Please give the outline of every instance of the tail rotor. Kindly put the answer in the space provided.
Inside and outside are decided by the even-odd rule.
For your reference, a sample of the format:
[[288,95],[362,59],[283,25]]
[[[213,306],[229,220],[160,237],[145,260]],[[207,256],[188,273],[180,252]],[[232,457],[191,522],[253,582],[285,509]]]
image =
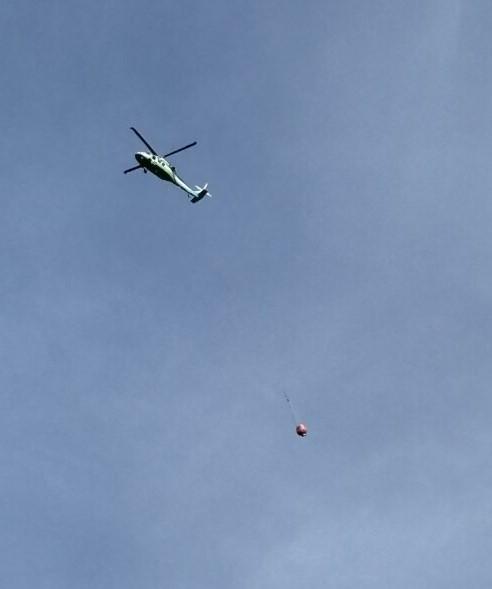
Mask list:
[[209,182],[205,183],[203,187],[197,186],[199,185],[195,185],[196,190],[199,192],[198,197],[199,195],[202,199],[204,197],[202,196],[207,196],[212,197],[212,195],[208,190],[208,183]]
[[206,196],[212,197],[210,196],[212,196],[209,192],[207,186],[208,188],[208,183],[204,183],[206,184],[202,187],[196,185],[196,190],[195,195],[191,200],[192,203],[195,203],[199,201]]

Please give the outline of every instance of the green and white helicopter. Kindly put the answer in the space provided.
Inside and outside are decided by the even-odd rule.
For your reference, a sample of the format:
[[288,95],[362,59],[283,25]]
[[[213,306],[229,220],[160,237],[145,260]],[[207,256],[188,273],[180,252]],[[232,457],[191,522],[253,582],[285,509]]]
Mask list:
[[150,152],[139,152],[135,153],[135,159],[139,162],[137,166],[124,170],[124,174],[140,169],[147,173],[148,170],[161,179],[173,183],[187,193],[189,196],[191,203],[196,203],[206,196],[211,196],[207,189],[208,183],[201,187],[196,185],[196,191],[189,187],[178,175],[175,168],[165,158],[189,148],[197,144],[196,141],[178,149],[172,151],[160,157],[152,147],[134,127],[129,127],[146,146]]

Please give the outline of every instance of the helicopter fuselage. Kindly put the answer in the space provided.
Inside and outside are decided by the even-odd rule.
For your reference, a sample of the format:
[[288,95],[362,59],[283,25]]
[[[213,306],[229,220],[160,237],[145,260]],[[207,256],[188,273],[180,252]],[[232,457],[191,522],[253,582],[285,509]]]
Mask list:
[[162,157],[145,152],[136,152],[135,157],[136,161],[144,168],[159,177],[160,179],[175,183],[176,172],[174,167],[169,164],[169,162]]
[[135,157],[136,161],[145,169],[152,173],[161,179],[172,183],[176,185],[193,197],[196,196],[196,192],[183,181],[178,175],[174,166],[171,165],[164,157],[146,152],[136,152]]

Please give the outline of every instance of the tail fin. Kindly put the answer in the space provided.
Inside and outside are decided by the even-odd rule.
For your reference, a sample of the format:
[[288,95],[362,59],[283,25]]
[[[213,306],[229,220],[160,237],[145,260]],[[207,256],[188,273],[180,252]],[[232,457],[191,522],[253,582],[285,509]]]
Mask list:
[[195,203],[199,201],[207,195],[211,197],[211,195],[208,191],[207,186],[208,188],[208,183],[205,183],[204,187],[196,186],[197,192],[196,190],[195,195],[191,200],[192,203]]

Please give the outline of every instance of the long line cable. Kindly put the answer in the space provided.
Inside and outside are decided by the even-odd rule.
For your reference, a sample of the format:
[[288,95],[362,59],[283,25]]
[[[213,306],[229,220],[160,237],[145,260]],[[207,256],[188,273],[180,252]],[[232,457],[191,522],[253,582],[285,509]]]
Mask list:
[[285,391],[283,391],[283,394],[289,407],[290,411],[294,424],[295,427],[297,427],[298,422],[291,402]]

